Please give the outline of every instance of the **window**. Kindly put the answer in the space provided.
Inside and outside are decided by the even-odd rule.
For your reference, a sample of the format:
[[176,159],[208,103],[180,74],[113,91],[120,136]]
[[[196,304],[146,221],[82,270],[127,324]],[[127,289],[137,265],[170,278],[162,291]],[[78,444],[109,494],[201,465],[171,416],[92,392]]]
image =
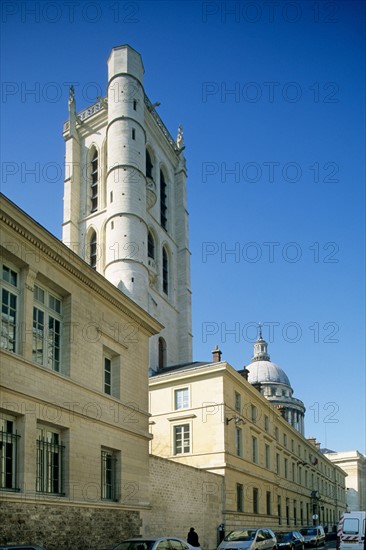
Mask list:
[[295,482],[296,480],[296,467],[295,463],[292,463],[292,481]]
[[147,177],[153,180],[153,166],[150,154],[148,150],[146,150],[146,177]]
[[235,438],[236,454],[241,457],[243,455],[242,442],[242,429],[238,427],[236,427],[235,430]]
[[155,243],[154,238],[151,232],[149,230],[148,235],[148,251],[147,249],[148,254],[148,258],[150,258],[154,259],[155,257]]
[[137,108],[137,100],[133,100],[133,108],[136,112]]
[[4,416],[0,420],[0,488],[14,491],[19,489],[17,485],[17,455],[18,441],[20,437],[16,434],[15,425],[16,417]]
[[241,397],[240,393],[236,392],[235,393],[235,410],[240,413],[241,413]]
[[259,507],[258,496],[258,488],[253,487],[253,513],[258,514]]
[[257,463],[258,461],[258,443],[257,438],[252,436],[252,459],[253,463]]
[[90,239],[89,252],[90,253],[89,262],[90,266],[94,269],[96,269],[97,265],[97,236],[95,231],[92,231]]
[[163,263],[162,267],[163,271],[162,270],[163,280],[163,292],[168,295],[169,286],[168,281],[169,275],[168,256],[167,252],[165,248],[163,248],[162,255],[163,259]]
[[279,432],[278,427],[275,427],[275,428],[274,432],[276,441],[278,441],[279,437]]
[[184,409],[189,407],[189,389],[187,388],[181,388],[183,389],[179,389],[175,390],[174,395],[174,402],[175,410]]
[[267,469],[270,469],[270,447],[267,443],[265,446],[265,465]]
[[103,449],[101,453],[101,460],[102,464],[101,473],[101,498],[104,500],[109,500],[114,501],[118,499],[117,488],[117,457],[115,451],[107,450]]
[[284,474],[285,478],[288,478],[288,460],[286,457],[284,460]]
[[285,434],[283,434],[283,443],[284,447],[287,447],[287,435]]
[[166,366],[166,361],[167,349],[165,340],[161,337],[159,337],[158,344],[158,364],[160,370]]
[[164,175],[162,171],[160,169],[160,218],[161,226],[165,229],[167,229],[167,206],[166,183]]
[[178,425],[174,426],[174,453],[175,455],[179,454],[190,453],[190,424],[185,424],[183,425]]
[[254,423],[256,423],[257,417],[257,410],[256,406],[252,405],[251,406],[251,421]]
[[58,372],[60,371],[61,347],[62,301],[58,298],[46,290],[36,285],[34,287],[34,300],[35,304],[33,308],[33,361]]
[[280,457],[279,453],[276,453],[276,474],[280,475]]
[[236,487],[237,506],[237,512],[243,512],[243,485],[241,484],[237,484]]
[[109,395],[111,395],[112,387],[112,372],[111,359],[106,357],[104,359],[104,392]]
[[278,522],[280,526],[282,524],[281,513],[281,498],[279,495],[277,498],[277,506]]
[[1,290],[2,298],[1,321],[1,348],[12,352],[16,352],[17,339],[17,319],[18,283],[18,273],[6,265],[2,265],[2,272]]
[[293,507],[294,524],[296,527],[297,523],[297,504],[296,500],[294,500]]
[[269,430],[269,418],[266,414],[264,417],[264,428],[267,433]]
[[135,140],[136,136],[136,132],[134,128],[132,128],[132,140]]
[[37,492],[59,494],[63,494],[62,483],[62,469],[63,447],[60,440],[60,433],[45,427],[38,427],[39,436],[37,442],[37,469],[36,488]]
[[92,154],[91,167],[91,173],[90,171],[91,177],[91,212],[95,212],[98,207],[98,153],[95,148]]
[[290,525],[290,523],[289,500],[290,499],[286,498],[286,524],[289,525]]
[[267,515],[271,515],[271,492],[267,491],[266,494],[266,513]]

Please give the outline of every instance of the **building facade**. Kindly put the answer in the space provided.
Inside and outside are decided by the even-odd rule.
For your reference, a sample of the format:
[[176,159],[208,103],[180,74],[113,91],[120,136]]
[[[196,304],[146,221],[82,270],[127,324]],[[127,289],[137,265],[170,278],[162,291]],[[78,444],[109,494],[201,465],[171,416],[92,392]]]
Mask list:
[[333,463],[337,465],[345,471],[347,475],[346,480],[347,504],[348,511],[357,511],[366,510],[366,456],[358,451],[354,450],[355,451],[334,452],[330,451],[325,453],[325,456]]
[[69,107],[69,119],[64,126],[64,137],[66,144],[66,173],[64,199],[63,241],[100,273],[158,320],[165,327],[158,336],[150,339],[150,367],[155,369],[192,360],[190,257],[188,238],[188,218],[186,202],[186,169],[183,134],[179,127],[177,139],[173,139],[156,111],[157,103],[152,104],[145,93],[143,85],[144,70],[140,54],[128,45],[113,48],[108,61],[108,96],[81,112],[77,113],[74,91],[70,90]]
[[161,325],[64,245],[2,195],[1,202],[1,294],[2,298],[1,331],[0,471],[1,497],[0,543],[37,543],[51,549],[103,547],[111,546],[127,536],[140,534],[141,513],[149,508],[149,444],[148,381],[148,339],[161,329]]
[[303,525],[321,523],[331,528],[336,524],[342,512],[346,510],[345,477],[343,470],[331,462],[294,427],[281,414],[245,377],[226,362],[220,360],[220,351],[214,351],[214,363],[192,363],[184,366],[168,368],[150,377],[150,402],[152,439],[151,444],[152,453],[177,462],[216,473],[224,477],[223,521],[227,531],[245,525],[266,526],[277,529],[298,528]]

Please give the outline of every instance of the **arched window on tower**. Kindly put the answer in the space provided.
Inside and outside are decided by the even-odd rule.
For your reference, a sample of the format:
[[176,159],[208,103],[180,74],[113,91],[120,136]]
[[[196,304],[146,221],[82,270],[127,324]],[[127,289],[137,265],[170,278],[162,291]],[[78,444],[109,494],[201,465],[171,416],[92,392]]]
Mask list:
[[94,269],[96,269],[97,265],[97,236],[95,231],[92,231],[90,238],[90,250],[89,248],[90,253],[89,260],[90,266]]
[[91,173],[90,171],[91,177],[91,212],[95,212],[98,207],[98,153],[96,149],[95,149],[92,155],[91,164]]
[[148,258],[155,259],[155,243],[154,238],[151,232],[149,230],[148,235],[148,247],[147,251],[148,255]]
[[165,248],[163,248],[162,253],[162,274],[163,286],[163,290],[165,294],[168,294],[169,288],[169,263],[168,256],[167,252]]
[[166,183],[164,175],[161,169],[160,171],[160,217],[161,225],[165,230],[167,227],[167,206]]
[[158,341],[158,365],[159,369],[163,369],[166,365],[166,355],[167,351],[166,344],[164,338],[160,337]]
[[153,179],[153,174],[152,169],[153,171],[153,166],[150,154],[148,150],[146,148],[146,177]]

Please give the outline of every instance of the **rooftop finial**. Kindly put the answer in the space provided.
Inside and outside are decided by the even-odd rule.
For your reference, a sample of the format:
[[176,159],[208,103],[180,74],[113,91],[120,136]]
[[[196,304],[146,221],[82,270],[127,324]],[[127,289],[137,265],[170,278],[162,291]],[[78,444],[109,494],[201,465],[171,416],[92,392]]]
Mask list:
[[259,333],[259,337],[257,338],[262,339],[262,324],[263,323],[259,322],[258,327]]
[[182,149],[185,147],[184,145],[183,128],[181,123],[178,128],[178,133],[177,137],[176,142],[178,149]]

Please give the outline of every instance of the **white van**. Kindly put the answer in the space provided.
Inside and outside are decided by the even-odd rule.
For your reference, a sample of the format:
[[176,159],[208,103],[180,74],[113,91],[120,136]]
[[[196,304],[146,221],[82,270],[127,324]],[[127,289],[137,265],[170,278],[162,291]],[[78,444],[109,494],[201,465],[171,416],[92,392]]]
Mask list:
[[366,541],[365,537],[366,525],[366,511],[353,511],[355,512],[343,513],[340,519],[337,530],[337,550],[366,550]]

